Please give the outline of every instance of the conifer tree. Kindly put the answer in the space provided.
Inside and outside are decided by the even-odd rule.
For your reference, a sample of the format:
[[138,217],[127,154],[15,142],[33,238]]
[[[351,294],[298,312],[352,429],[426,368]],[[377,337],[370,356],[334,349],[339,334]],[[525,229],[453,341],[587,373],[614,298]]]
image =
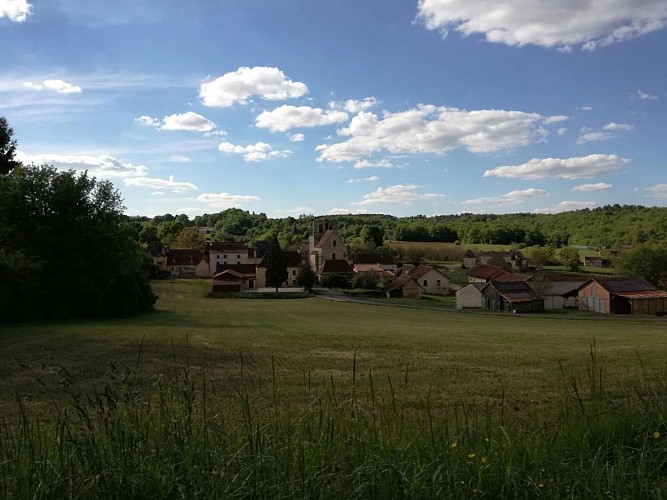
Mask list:
[[275,234],[270,241],[267,254],[266,269],[266,282],[268,286],[275,287],[277,293],[281,284],[287,280],[288,274],[281,247]]

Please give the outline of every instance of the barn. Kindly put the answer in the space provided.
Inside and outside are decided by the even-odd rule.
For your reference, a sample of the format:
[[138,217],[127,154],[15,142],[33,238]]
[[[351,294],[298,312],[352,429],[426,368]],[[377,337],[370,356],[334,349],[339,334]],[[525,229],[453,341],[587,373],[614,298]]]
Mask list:
[[400,275],[389,285],[382,289],[388,298],[409,298],[420,299],[422,290],[421,286],[411,277],[407,275]]
[[589,280],[581,285],[578,290],[579,308],[584,311],[588,311],[609,314],[667,314],[667,292],[659,290],[649,282],[641,277],[597,277]]
[[536,292],[524,281],[518,282],[488,282],[480,291],[482,298],[482,308],[496,312],[515,313],[538,312],[544,312],[544,298]]

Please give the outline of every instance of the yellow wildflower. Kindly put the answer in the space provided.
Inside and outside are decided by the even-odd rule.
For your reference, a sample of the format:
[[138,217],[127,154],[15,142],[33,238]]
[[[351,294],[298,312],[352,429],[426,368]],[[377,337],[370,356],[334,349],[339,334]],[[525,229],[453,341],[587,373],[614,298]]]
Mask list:
[[470,453],[469,455],[468,453],[468,458],[474,458],[476,456],[475,453]]
[[484,463],[486,463],[488,459],[487,458],[486,456],[482,456],[481,458],[481,462]]
[[450,448],[452,448],[453,449],[457,447],[457,442],[455,441],[450,444]]
[[653,434],[653,436],[656,440],[657,439],[660,437],[660,433],[659,431],[655,431]]

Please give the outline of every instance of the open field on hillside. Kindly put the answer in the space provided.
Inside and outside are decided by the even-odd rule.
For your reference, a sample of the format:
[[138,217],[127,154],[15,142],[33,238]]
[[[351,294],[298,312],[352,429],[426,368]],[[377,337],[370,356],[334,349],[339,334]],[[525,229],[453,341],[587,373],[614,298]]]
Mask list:
[[665,319],[578,315],[510,316],[443,310],[434,311],[325,301],[317,298],[286,300],[205,299],[206,281],[159,282],[155,288],[160,297],[155,314],[108,322],[76,322],[2,327],[0,339],[0,498],[603,498],[659,498],[667,487],[667,423],[666,348]]
[[4,413],[13,406],[17,394],[29,404],[48,407],[64,390],[85,392],[101,388],[117,371],[132,370],[147,376],[168,366],[188,364],[197,371],[205,371],[220,395],[234,393],[242,383],[266,384],[274,375],[285,397],[296,397],[304,392],[304,379],[313,391],[327,391],[333,381],[348,384],[356,354],[356,376],[362,381],[372,374],[377,384],[405,386],[407,405],[429,394],[433,403],[442,404],[503,396],[514,404],[518,413],[542,407],[561,395],[569,372],[582,369],[592,342],[606,362],[607,382],[622,394],[632,389],[642,371],[661,372],[667,368],[667,321],[660,318],[607,317],[599,315],[575,314],[545,317],[430,311],[330,302],[315,298],[299,300],[222,300],[205,298],[208,282],[202,281],[156,283],[156,293],[160,296],[155,314],[106,322],[81,322],[9,326],[0,330],[0,399]]

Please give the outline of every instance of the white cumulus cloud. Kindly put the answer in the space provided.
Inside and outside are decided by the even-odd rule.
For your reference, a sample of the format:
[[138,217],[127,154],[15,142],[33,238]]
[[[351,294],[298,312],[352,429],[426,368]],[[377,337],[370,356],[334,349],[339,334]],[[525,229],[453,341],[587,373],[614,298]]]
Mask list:
[[583,192],[591,192],[605,190],[609,189],[613,187],[613,185],[608,183],[594,183],[590,184],[583,184],[572,187],[572,191]]
[[416,192],[422,186],[414,185],[395,185],[384,188],[379,188],[374,191],[363,196],[362,200],[358,202],[354,202],[353,205],[374,205],[378,204],[401,205],[410,205],[417,201],[428,200],[445,197],[443,194],[423,193]]
[[16,22],[24,22],[32,12],[32,5],[27,2],[27,0],[0,0],[0,18],[6,17],[10,20]]
[[223,208],[242,204],[242,203],[260,200],[260,197],[249,195],[238,195],[226,193],[219,193],[217,194],[208,193],[197,196],[196,200],[205,204],[213,208]]
[[334,124],[343,122],[348,119],[348,114],[345,112],[302,106],[283,105],[273,110],[261,112],[256,118],[256,126],[259,128],[266,128],[273,132],[285,132],[293,128],[306,127],[313,127]]
[[334,109],[343,110],[349,113],[354,114],[367,110],[378,105],[379,101],[374,97],[370,96],[361,100],[356,100],[350,99],[346,101],[338,102],[333,101],[329,103],[329,108]]
[[240,67],[236,71],[227,73],[211,81],[203,83],[200,87],[199,96],[204,105],[211,107],[229,107],[235,104],[246,104],[251,97],[257,96],[264,100],[275,101],[301,97],[309,91],[305,83],[291,81],[280,69],[273,67]]
[[589,142],[609,140],[615,136],[612,132],[619,131],[629,131],[634,129],[634,125],[624,124],[619,124],[614,122],[610,122],[602,127],[602,129],[597,131],[587,127],[582,128],[579,136],[576,141],[577,144],[583,144]]
[[245,161],[252,162],[264,161],[273,158],[284,158],[293,153],[289,150],[273,150],[272,146],[263,142],[244,146],[236,145],[226,141],[219,144],[218,148],[222,153],[243,155]]
[[667,183],[662,183],[658,184],[648,187],[642,189],[648,193],[647,197],[658,198],[667,198]]
[[505,0],[501,2],[493,0],[419,0],[418,17],[428,29],[439,30],[444,34],[451,28],[465,36],[483,35],[489,43],[499,43],[513,46],[534,45],[557,48],[568,53],[575,45],[587,50],[628,40],[664,28],[667,24],[667,3],[663,0],[614,0],[537,2],[533,0]]
[[[211,133],[215,128],[216,124],[199,114],[192,112],[187,112],[180,114],[174,114],[165,116],[161,122],[157,119],[149,116],[143,115],[134,120],[142,125],[170,131],[194,131],[207,133]],[[217,131],[223,133],[217,135],[225,135],[224,131]]]
[[70,170],[87,171],[91,176],[105,178],[142,177],[148,175],[148,167],[141,165],[136,165],[129,163],[124,163],[114,157],[107,155],[79,155],[45,154],[31,155],[21,152],[17,152],[17,159],[25,164],[33,164],[37,165],[46,164],[53,166],[58,169],[65,170]]
[[535,209],[534,213],[550,214],[571,211],[596,208],[598,205],[596,202],[588,201],[581,202],[577,201],[562,201],[556,205],[549,207]]
[[303,134],[299,133],[296,133],[289,136],[289,141],[294,142],[301,142],[305,140],[305,138]]
[[551,179],[563,179],[574,180],[594,177],[618,170],[628,163],[627,159],[621,158],[616,155],[594,154],[583,157],[562,158],[534,158],[522,165],[504,166],[484,171],[484,177],[495,177],[518,178],[528,180]]
[[387,159],[382,159],[377,161],[363,160],[359,161],[354,164],[354,169],[375,168],[392,168],[393,164]]
[[23,83],[24,87],[29,89],[38,91],[51,90],[61,94],[66,94],[81,93],[82,91],[81,87],[69,83],[62,80],[51,79],[49,80],[45,80],[41,83],[35,83],[28,81]]
[[359,161],[377,151],[387,151],[392,154],[401,153],[427,153],[440,154],[461,147],[475,153],[484,153],[510,149],[528,144],[540,134],[536,133],[545,119],[540,114],[515,111],[493,110],[478,110],[470,111],[454,108],[438,107],[431,105],[419,105],[418,107],[397,113],[385,112],[381,118],[371,112],[360,112],[350,122],[349,126],[338,130],[338,136],[349,137],[346,141],[329,145],[325,144],[316,147],[316,151],[320,152],[319,161],[341,162],[346,161]]
[[365,209],[350,209],[338,208],[334,208],[329,211],[329,214],[334,215],[359,215],[370,214],[371,212]]
[[521,204],[525,202],[528,199],[550,196],[548,192],[544,190],[535,188],[528,188],[530,189],[512,191],[498,196],[490,197],[482,197],[466,200],[460,203],[464,205],[485,206],[501,206]]
[[167,180],[158,178],[140,177],[122,179],[127,186],[135,186],[156,189],[166,189],[175,192],[193,191],[198,190],[197,186],[188,182],[180,182],[174,181],[174,176],[170,176]]

